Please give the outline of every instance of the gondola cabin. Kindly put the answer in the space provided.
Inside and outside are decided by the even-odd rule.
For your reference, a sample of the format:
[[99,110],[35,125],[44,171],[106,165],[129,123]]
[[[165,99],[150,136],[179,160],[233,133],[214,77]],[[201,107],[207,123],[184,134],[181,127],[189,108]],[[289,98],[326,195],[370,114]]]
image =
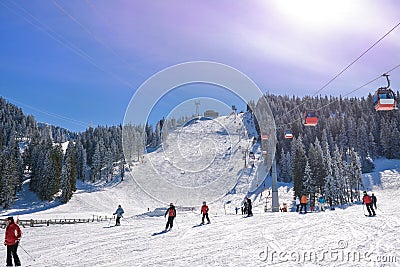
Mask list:
[[376,112],[377,111],[383,111],[392,110],[396,109],[396,100],[395,93],[389,88],[379,88],[375,93],[373,99]]
[[262,140],[268,140],[269,137],[268,134],[263,134],[262,136]]
[[318,117],[315,110],[306,110],[306,112],[304,114],[304,125],[307,126],[316,126],[318,122]]
[[293,135],[291,131],[290,130],[286,130],[284,136],[284,138],[289,139],[293,138]]
[[382,87],[377,90],[374,95],[373,100],[376,112],[377,111],[384,111],[397,109],[396,106],[396,98],[395,94],[390,88],[390,84],[389,75],[387,74],[383,74],[382,76],[386,77],[387,81],[387,85],[386,87]]

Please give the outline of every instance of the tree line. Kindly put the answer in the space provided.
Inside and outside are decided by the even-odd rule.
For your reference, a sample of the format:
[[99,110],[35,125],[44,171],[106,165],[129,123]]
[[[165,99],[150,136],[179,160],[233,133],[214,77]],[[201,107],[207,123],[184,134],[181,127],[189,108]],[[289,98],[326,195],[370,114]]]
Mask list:
[[[284,182],[293,182],[295,194],[300,195],[304,193],[311,195],[324,194],[339,203],[347,203],[359,198],[359,189],[362,184],[361,174],[372,171],[374,167],[373,159],[384,157],[389,159],[400,158],[400,115],[398,111],[375,111],[371,93],[367,97],[355,98],[329,97],[303,97],[276,96],[267,94],[267,99],[275,119],[278,143],[276,153],[279,170],[279,179]],[[319,118],[318,124],[314,127],[304,126],[304,112],[308,109],[315,110]],[[286,139],[283,133],[289,129],[294,135],[294,139]],[[397,91],[397,100],[400,95]]]
[[[373,109],[372,94],[365,98],[317,97],[301,97],[278,96],[267,94],[265,96],[273,114],[277,128],[277,159],[280,181],[293,182],[296,195],[305,192],[309,194],[323,193],[342,203],[353,201],[357,196],[357,191],[361,183],[361,173],[373,171],[373,159],[379,157],[400,158],[400,126],[399,113],[395,111],[377,112]],[[62,128],[36,122],[32,115],[24,115],[21,109],[0,97],[0,206],[7,209],[13,205],[17,191],[21,189],[25,181],[29,180],[29,188],[43,200],[53,200],[57,198],[64,203],[68,202],[76,188],[77,180],[93,183],[102,180],[108,181],[117,177],[124,178],[125,169],[131,162],[139,161],[144,152],[160,146],[168,136],[168,132],[188,121],[189,117],[174,119],[161,119],[154,125],[126,125],[90,127],[83,132],[75,133]],[[304,109],[316,109],[319,119],[317,127],[304,127],[302,120]],[[284,130],[291,130],[295,138],[290,140],[284,138]],[[68,141],[66,148],[61,145]]]

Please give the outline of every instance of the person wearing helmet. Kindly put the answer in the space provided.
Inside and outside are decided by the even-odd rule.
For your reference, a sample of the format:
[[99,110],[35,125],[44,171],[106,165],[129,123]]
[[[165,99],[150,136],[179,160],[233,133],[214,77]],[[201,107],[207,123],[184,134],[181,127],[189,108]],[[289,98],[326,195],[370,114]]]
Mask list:
[[367,193],[365,190],[363,193],[364,197],[363,195],[363,204],[365,204],[367,208],[367,210],[369,214],[369,216],[375,216],[376,214],[374,209],[373,208],[373,203],[371,198]]
[[207,205],[206,206],[206,202],[203,202],[203,204],[201,208],[201,213],[203,216],[202,215],[202,220],[201,224],[203,225],[204,223],[204,219],[206,218],[208,222],[208,224],[210,224],[210,220],[208,214],[209,209]]
[[166,226],[165,231],[168,231],[168,227],[170,231],[171,230],[172,230],[173,225],[173,221],[176,216],[176,210],[173,204],[174,203],[170,203],[170,207],[167,210],[164,215],[165,218],[168,213],[168,220]]
[[14,261],[15,266],[21,266],[21,263],[19,258],[17,254],[17,250],[22,234],[22,233],[19,226],[15,223],[13,217],[8,217],[7,220],[7,225],[5,233],[5,240],[4,245],[7,246],[7,255],[6,262],[7,266],[13,266],[12,263],[12,259],[13,257]]

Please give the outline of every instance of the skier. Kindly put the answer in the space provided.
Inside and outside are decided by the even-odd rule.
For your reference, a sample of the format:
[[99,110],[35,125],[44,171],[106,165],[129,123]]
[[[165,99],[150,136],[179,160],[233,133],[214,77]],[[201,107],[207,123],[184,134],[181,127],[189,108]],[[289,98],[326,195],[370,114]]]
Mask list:
[[295,199],[296,208],[296,212],[299,212],[300,204],[300,200],[298,196],[296,196]]
[[244,203],[244,214],[248,214],[248,203],[247,198],[246,196]]
[[247,215],[248,217],[253,216],[252,210],[252,206],[251,199],[246,197],[247,199]]
[[320,211],[325,211],[324,209],[325,201],[325,197],[324,199],[323,195],[320,195],[318,199],[318,206]]
[[376,202],[377,204],[377,199],[375,195],[373,194],[375,193],[372,193],[371,198],[374,208],[377,209]]
[[376,215],[374,210],[373,207],[373,203],[371,198],[367,193],[365,190],[363,193],[364,194],[363,199],[363,204],[365,204],[367,208],[367,210],[369,214],[369,216],[374,216]]
[[171,231],[173,226],[173,221],[176,216],[176,210],[173,204],[174,203],[170,203],[170,206],[166,211],[164,215],[165,218],[168,213],[168,220],[166,226],[165,231],[168,231],[168,226]]
[[300,214],[302,211],[304,206],[304,213],[307,213],[307,202],[308,200],[306,195],[304,194],[302,194],[300,201],[300,206],[301,204],[300,210]]
[[122,209],[121,205],[118,205],[118,207],[115,213],[113,213],[113,215],[117,215],[116,219],[116,223],[115,226],[120,226],[120,221],[121,217],[123,217],[124,210]]
[[204,223],[204,219],[206,218],[208,222],[208,224],[210,224],[210,220],[208,214],[209,209],[207,205],[206,206],[206,202],[203,202],[203,206],[201,208],[201,214],[203,214],[202,219],[201,225],[205,224]]
[[15,223],[13,217],[8,217],[7,220],[7,225],[5,233],[5,240],[4,245],[7,246],[7,255],[6,262],[7,266],[13,266],[12,263],[12,259],[13,257],[14,261],[15,266],[21,266],[21,263],[19,258],[17,254],[18,245],[20,241],[22,234],[22,233],[19,226]]

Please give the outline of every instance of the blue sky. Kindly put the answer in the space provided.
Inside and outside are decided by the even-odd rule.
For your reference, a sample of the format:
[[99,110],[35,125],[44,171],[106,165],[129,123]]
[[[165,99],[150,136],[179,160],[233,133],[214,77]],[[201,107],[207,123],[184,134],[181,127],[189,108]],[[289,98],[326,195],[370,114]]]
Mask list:
[[[324,1],[317,0],[241,1],[171,1],[35,0],[29,1],[1,0],[0,8],[0,95],[19,106],[28,114],[33,114],[39,121],[61,126],[74,131],[83,131],[91,123],[95,125],[115,125],[123,122],[125,111],[136,89],[151,76],[169,66],[190,61],[215,61],[234,67],[252,79],[262,91],[280,95],[312,95],[387,32],[400,22],[400,2],[395,0],[374,1],[370,0],[346,0]],[[325,95],[344,95],[389,70],[400,63],[400,27],[398,27],[324,90],[319,93]],[[382,79],[356,92],[356,96],[365,96],[387,82]],[[400,86],[400,67],[390,74],[393,89],[398,90]],[[159,115],[168,114],[168,110],[158,110]],[[227,101],[225,96],[212,98]],[[179,98],[175,98],[175,105],[179,105]],[[199,92],[205,92],[199,86]]]

